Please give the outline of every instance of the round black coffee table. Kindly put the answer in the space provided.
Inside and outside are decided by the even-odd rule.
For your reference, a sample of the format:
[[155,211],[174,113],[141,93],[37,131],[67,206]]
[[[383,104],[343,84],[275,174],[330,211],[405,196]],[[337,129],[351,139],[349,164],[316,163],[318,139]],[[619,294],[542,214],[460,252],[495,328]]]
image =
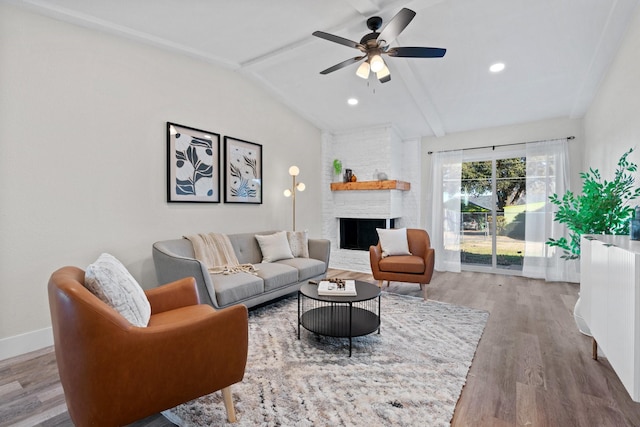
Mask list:
[[298,339],[300,339],[300,332],[301,326],[310,331],[325,336],[349,338],[349,354],[351,358],[352,348],[352,338],[372,333],[377,329],[380,334],[380,287],[360,280],[355,282],[357,296],[338,296],[318,295],[318,285],[307,283],[302,285],[298,293]]

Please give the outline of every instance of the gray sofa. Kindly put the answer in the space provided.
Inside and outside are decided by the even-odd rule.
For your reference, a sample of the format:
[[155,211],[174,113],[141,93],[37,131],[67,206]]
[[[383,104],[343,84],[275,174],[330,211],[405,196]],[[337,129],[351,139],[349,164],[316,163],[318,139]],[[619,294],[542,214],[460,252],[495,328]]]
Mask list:
[[300,258],[286,259],[270,263],[262,263],[262,254],[255,235],[268,235],[276,231],[264,231],[253,233],[227,234],[240,264],[249,263],[254,264],[257,269],[257,276],[243,272],[228,275],[220,274],[209,274],[205,265],[195,259],[193,247],[190,241],[185,238],[155,242],[152,250],[158,283],[168,283],[184,277],[195,277],[201,302],[220,308],[240,304],[252,307],[297,291],[304,282],[324,277],[329,264],[330,250],[330,241],[325,239],[308,239],[309,258]]

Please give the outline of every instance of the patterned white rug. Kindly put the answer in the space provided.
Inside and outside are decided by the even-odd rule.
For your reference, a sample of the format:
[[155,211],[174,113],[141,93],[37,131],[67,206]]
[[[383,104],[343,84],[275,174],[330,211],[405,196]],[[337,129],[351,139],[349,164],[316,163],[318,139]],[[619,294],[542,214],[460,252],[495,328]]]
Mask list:
[[[231,387],[238,421],[234,426],[368,426],[399,425],[448,426],[488,317],[488,312],[383,292],[381,304],[381,333],[353,339],[353,355],[348,358],[348,340],[318,336],[302,328],[301,339],[297,340],[297,298],[293,297],[249,313],[249,352],[244,381]],[[215,392],[162,413],[172,422],[181,426],[206,426],[227,424],[221,393]]]

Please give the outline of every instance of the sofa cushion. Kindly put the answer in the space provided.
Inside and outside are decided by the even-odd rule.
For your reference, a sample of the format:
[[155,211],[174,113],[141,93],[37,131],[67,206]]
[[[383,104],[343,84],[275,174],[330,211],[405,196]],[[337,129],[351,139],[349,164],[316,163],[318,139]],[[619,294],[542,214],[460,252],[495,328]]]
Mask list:
[[309,258],[308,241],[308,233],[305,229],[305,231],[293,232],[287,230],[287,237],[292,254],[294,258],[297,257]]
[[96,261],[88,266],[85,273],[85,287],[101,300],[118,312],[132,324],[139,327],[147,327],[151,314],[151,306],[142,288],[120,261],[110,254],[102,253]]
[[264,291],[266,292],[296,283],[298,280],[298,270],[290,266],[278,263],[262,263],[257,265],[258,270],[257,272],[258,276],[264,280]]
[[383,229],[377,228],[376,230],[378,234],[380,245],[382,249],[382,257],[384,258],[388,256],[399,255],[412,255],[409,251],[406,228],[394,229]]
[[241,272],[239,273],[226,275],[224,274],[217,274],[211,275],[217,301],[220,306],[226,306],[237,302],[260,294],[264,292],[264,283],[261,278],[248,273]]
[[425,270],[425,266],[424,259],[418,256],[404,255],[398,255],[381,259],[378,264],[380,271],[400,273],[409,273],[422,274]]
[[294,267],[298,270],[298,280],[301,281],[315,277],[322,274],[326,272],[326,267],[325,263],[316,259],[310,258],[292,258],[294,259],[281,260],[276,263],[279,264],[285,264]]
[[285,230],[280,232],[279,232],[268,235],[256,235],[255,237],[257,240],[263,256],[262,263],[268,263],[284,259],[293,258]]

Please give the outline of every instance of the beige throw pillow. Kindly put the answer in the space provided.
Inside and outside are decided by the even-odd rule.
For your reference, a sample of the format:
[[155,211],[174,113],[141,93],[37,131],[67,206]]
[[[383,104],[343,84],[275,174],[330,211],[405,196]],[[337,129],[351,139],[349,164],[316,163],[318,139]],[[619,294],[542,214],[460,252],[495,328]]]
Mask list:
[[287,230],[287,237],[289,244],[293,257],[309,258],[308,243],[308,232],[306,229],[305,231],[291,232]]
[[119,260],[107,253],[102,253],[96,261],[88,266],[85,273],[85,286],[95,295],[104,302],[116,310],[132,324],[139,327],[147,327],[151,313],[151,306],[142,288]]
[[407,237],[406,228],[394,229],[383,229],[377,228],[377,230],[382,250],[382,258],[394,255],[411,255],[409,250]]
[[263,257],[262,263],[268,263],[277,261],[283,259],[289,259],[293,257],[287,238],[287,235],[285,231],[281,231],[268,235],[255,235],[261,250]]

